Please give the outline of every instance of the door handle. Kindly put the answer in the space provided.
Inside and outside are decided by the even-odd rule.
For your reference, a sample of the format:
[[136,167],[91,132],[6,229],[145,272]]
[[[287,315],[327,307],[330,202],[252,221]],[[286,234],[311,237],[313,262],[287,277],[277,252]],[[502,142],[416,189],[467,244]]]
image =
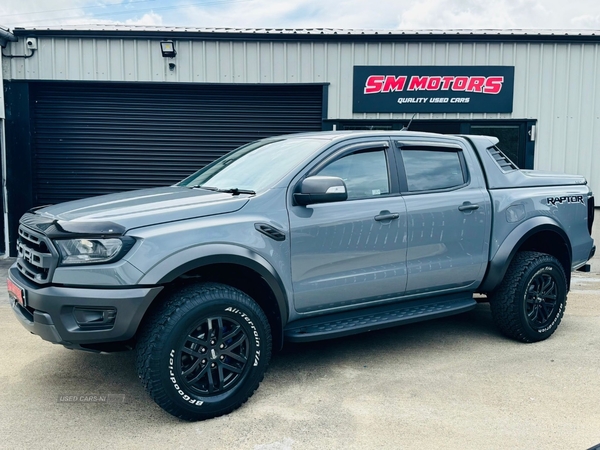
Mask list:
[[477,204],[473,204],[469,202],[465,202],[460,206],[459,205],[458,210],[461,211],[470,211],[475,210],[479,208],[479,205]]
[[391,213],[387,211],[382,211],[382,213],[373,218],[377,221],[387,221],[394,220],[399,218],[399,213]]

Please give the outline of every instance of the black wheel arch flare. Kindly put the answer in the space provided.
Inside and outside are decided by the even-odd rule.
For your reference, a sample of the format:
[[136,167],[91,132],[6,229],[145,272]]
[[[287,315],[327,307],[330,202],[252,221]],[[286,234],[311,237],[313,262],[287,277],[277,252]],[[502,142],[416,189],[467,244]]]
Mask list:
[[[518,251],[525,250],[524,246],[529,240],[542,233],[550,232],[555,234],[557,239],[563,242],[566,249],[566,255],[561,257],[561,253],[565,252],[555,251],[544,251],[544,249],[536,250],[556,256],[566,273],[568,286],[570,285],[570,281],[572,254],[572,247],[569,239],[566,233],[551,219],[547,217],[534,217],[518,225],[506,238],[502,243],[496,253],[491,258],[488,264],[487,270],[478,292],[486,293],[494,290],[502,281],[509,265]],[[553,247],[553,244],[548,243],[548,247]]]
[[282,347],[283,343],[283,329],[287,323],[289,316],[289,309],[288,296],[283,281],[273,266],[263,257],[250,249],[230,244],[208,244],[184,250],[166,259],[152,268],[138,283],[145,285],[167,285],[181,276],[196,269],[218,264],[229,264],[241,266],[251,270],[263,278],[272,292],[279,310],[280,323],[274,324],[279,328],[273,331],[273,340],[274,348]]

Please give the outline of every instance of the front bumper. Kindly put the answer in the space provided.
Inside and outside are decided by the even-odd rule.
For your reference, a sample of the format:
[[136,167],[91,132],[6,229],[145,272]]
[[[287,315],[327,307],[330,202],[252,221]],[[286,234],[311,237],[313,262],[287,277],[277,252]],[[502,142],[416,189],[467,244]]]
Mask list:
[[[163,287],[151,287],[108,289],[94,289],[53,286],[38,286],[23,276],[15,266],[11,266],[7,277],[24,290],[26,301],[25,308],[15,301],[11,302],[12,310],[23,326],[29,331],[45,340],[72,348],[83,348],[96,344],[127,341],[133,337],[148,307]],[[113,322],[101,329],[81,323],[75,315],[76,309],[107,310],[116,311]]]

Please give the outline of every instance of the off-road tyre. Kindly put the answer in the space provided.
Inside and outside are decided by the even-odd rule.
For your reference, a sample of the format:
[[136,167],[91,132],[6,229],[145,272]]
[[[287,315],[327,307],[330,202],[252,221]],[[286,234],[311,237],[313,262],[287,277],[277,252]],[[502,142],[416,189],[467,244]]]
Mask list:
[[185,287],[172,293],[143,323],[137,342],[136,366],[139,377],[148,393],[159,406],[174,416],[191,421],[207,419],[227,414],[241,406],[255,392],[263,378],[271,357],[272,341],[269,323],[262,309],[247,294],[229,286],[213,283],[204,283]]
[[551,336],[560,324],[565,311],[567,296],[567,279],[563,268],[556,258],[548,254],[530,251],[524,251],[516,254],[509,267],[502,282],[489,298],[493,319],[503,334],[515,340],[527,343],[542,341]]

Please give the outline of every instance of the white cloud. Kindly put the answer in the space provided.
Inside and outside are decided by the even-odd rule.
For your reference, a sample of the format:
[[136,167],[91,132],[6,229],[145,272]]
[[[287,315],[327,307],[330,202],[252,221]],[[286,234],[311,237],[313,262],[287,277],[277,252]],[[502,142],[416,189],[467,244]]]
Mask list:
[[426,0],[416,4],[402,14],[402,18],[399,24],[399,28],[412,29],[466,28],[499,29],[530,28],[546,28],[550,14],[542,2],[534,0],[506,0],[502,1],[488,0],[469,0],[458,2],[454,0]]
[[124,24],[129,25],[138,25],[155,26],[159,26],[163,24],[163,20],[161,16],[152,11],[149,13],[147,13],[138,19],[129,19],[125,20]]
[[[69,24],[85,22],[89,23],[93,22],[92,15],[102,13],[106,10],[105,1],[85,0],[29,0],[25,1],[21,0],[2,0],[0,3],[0,24],[10,28],[26,26],[40,26],[60,24]],[[119,4],[119,0],[109,0],[113,4]]]
[[595,16],[588,14],[575,17],[570,20],[574,27],[581,28],[600,29],[600,14]]
[[[527,28],[554,29],[573,28],[596,28],[600,26],[597,20],[600,15],[600,3],[596,0],[579,0],[574,2],[559,0],[379,0],[375,3],[362,0],[289,0],[285,1],[261,0],[223,0],[218,7],[209,5],[188,6],[183,17],[165,16],[166,24],[176,20],[187,26],[216,27],[275,27],[301,28],[308,27],[378,29],[432,29],[507,28],[516,29]],[[579,18],[585,15],[590,17],[586,20]]]
[[130,2],[119,0],[32,0],[25,1],[16,0],[0,0],[0,25],[6,26],[10,28],[17,26],[36,27],[64,25],[103,24],[150,25],[162,25],[163,23],[161,15],[152,10],[146,11],[141,8],[145,5],[161,6],[155,2],[150,3],[137,0]]
[[344,0],[340,1],[324,0],[290,0],[278,2],[267,0],[244,1],[225,3],[219,8],[191,6],[185,10],[185,17],[181,19],[189,26],[218,27],[321,28],[393,28],[397,21],[398,13],[401,9],[401,4],[410,0],[379,0],[376,7],[363,0]]
[[0,24],[11,28],[17,26],[57,26],[71,24],[113,23],[202,27],[301,28],[414,29],[432,28],[436,29],[459,28],[600,28],[600,2],[596,0],[580,0],[569,2],[562,0],[419,0],[380,0],[376,2],[361,0],[239,0],[174,0],[142,1],[138,0],[0,0]]

